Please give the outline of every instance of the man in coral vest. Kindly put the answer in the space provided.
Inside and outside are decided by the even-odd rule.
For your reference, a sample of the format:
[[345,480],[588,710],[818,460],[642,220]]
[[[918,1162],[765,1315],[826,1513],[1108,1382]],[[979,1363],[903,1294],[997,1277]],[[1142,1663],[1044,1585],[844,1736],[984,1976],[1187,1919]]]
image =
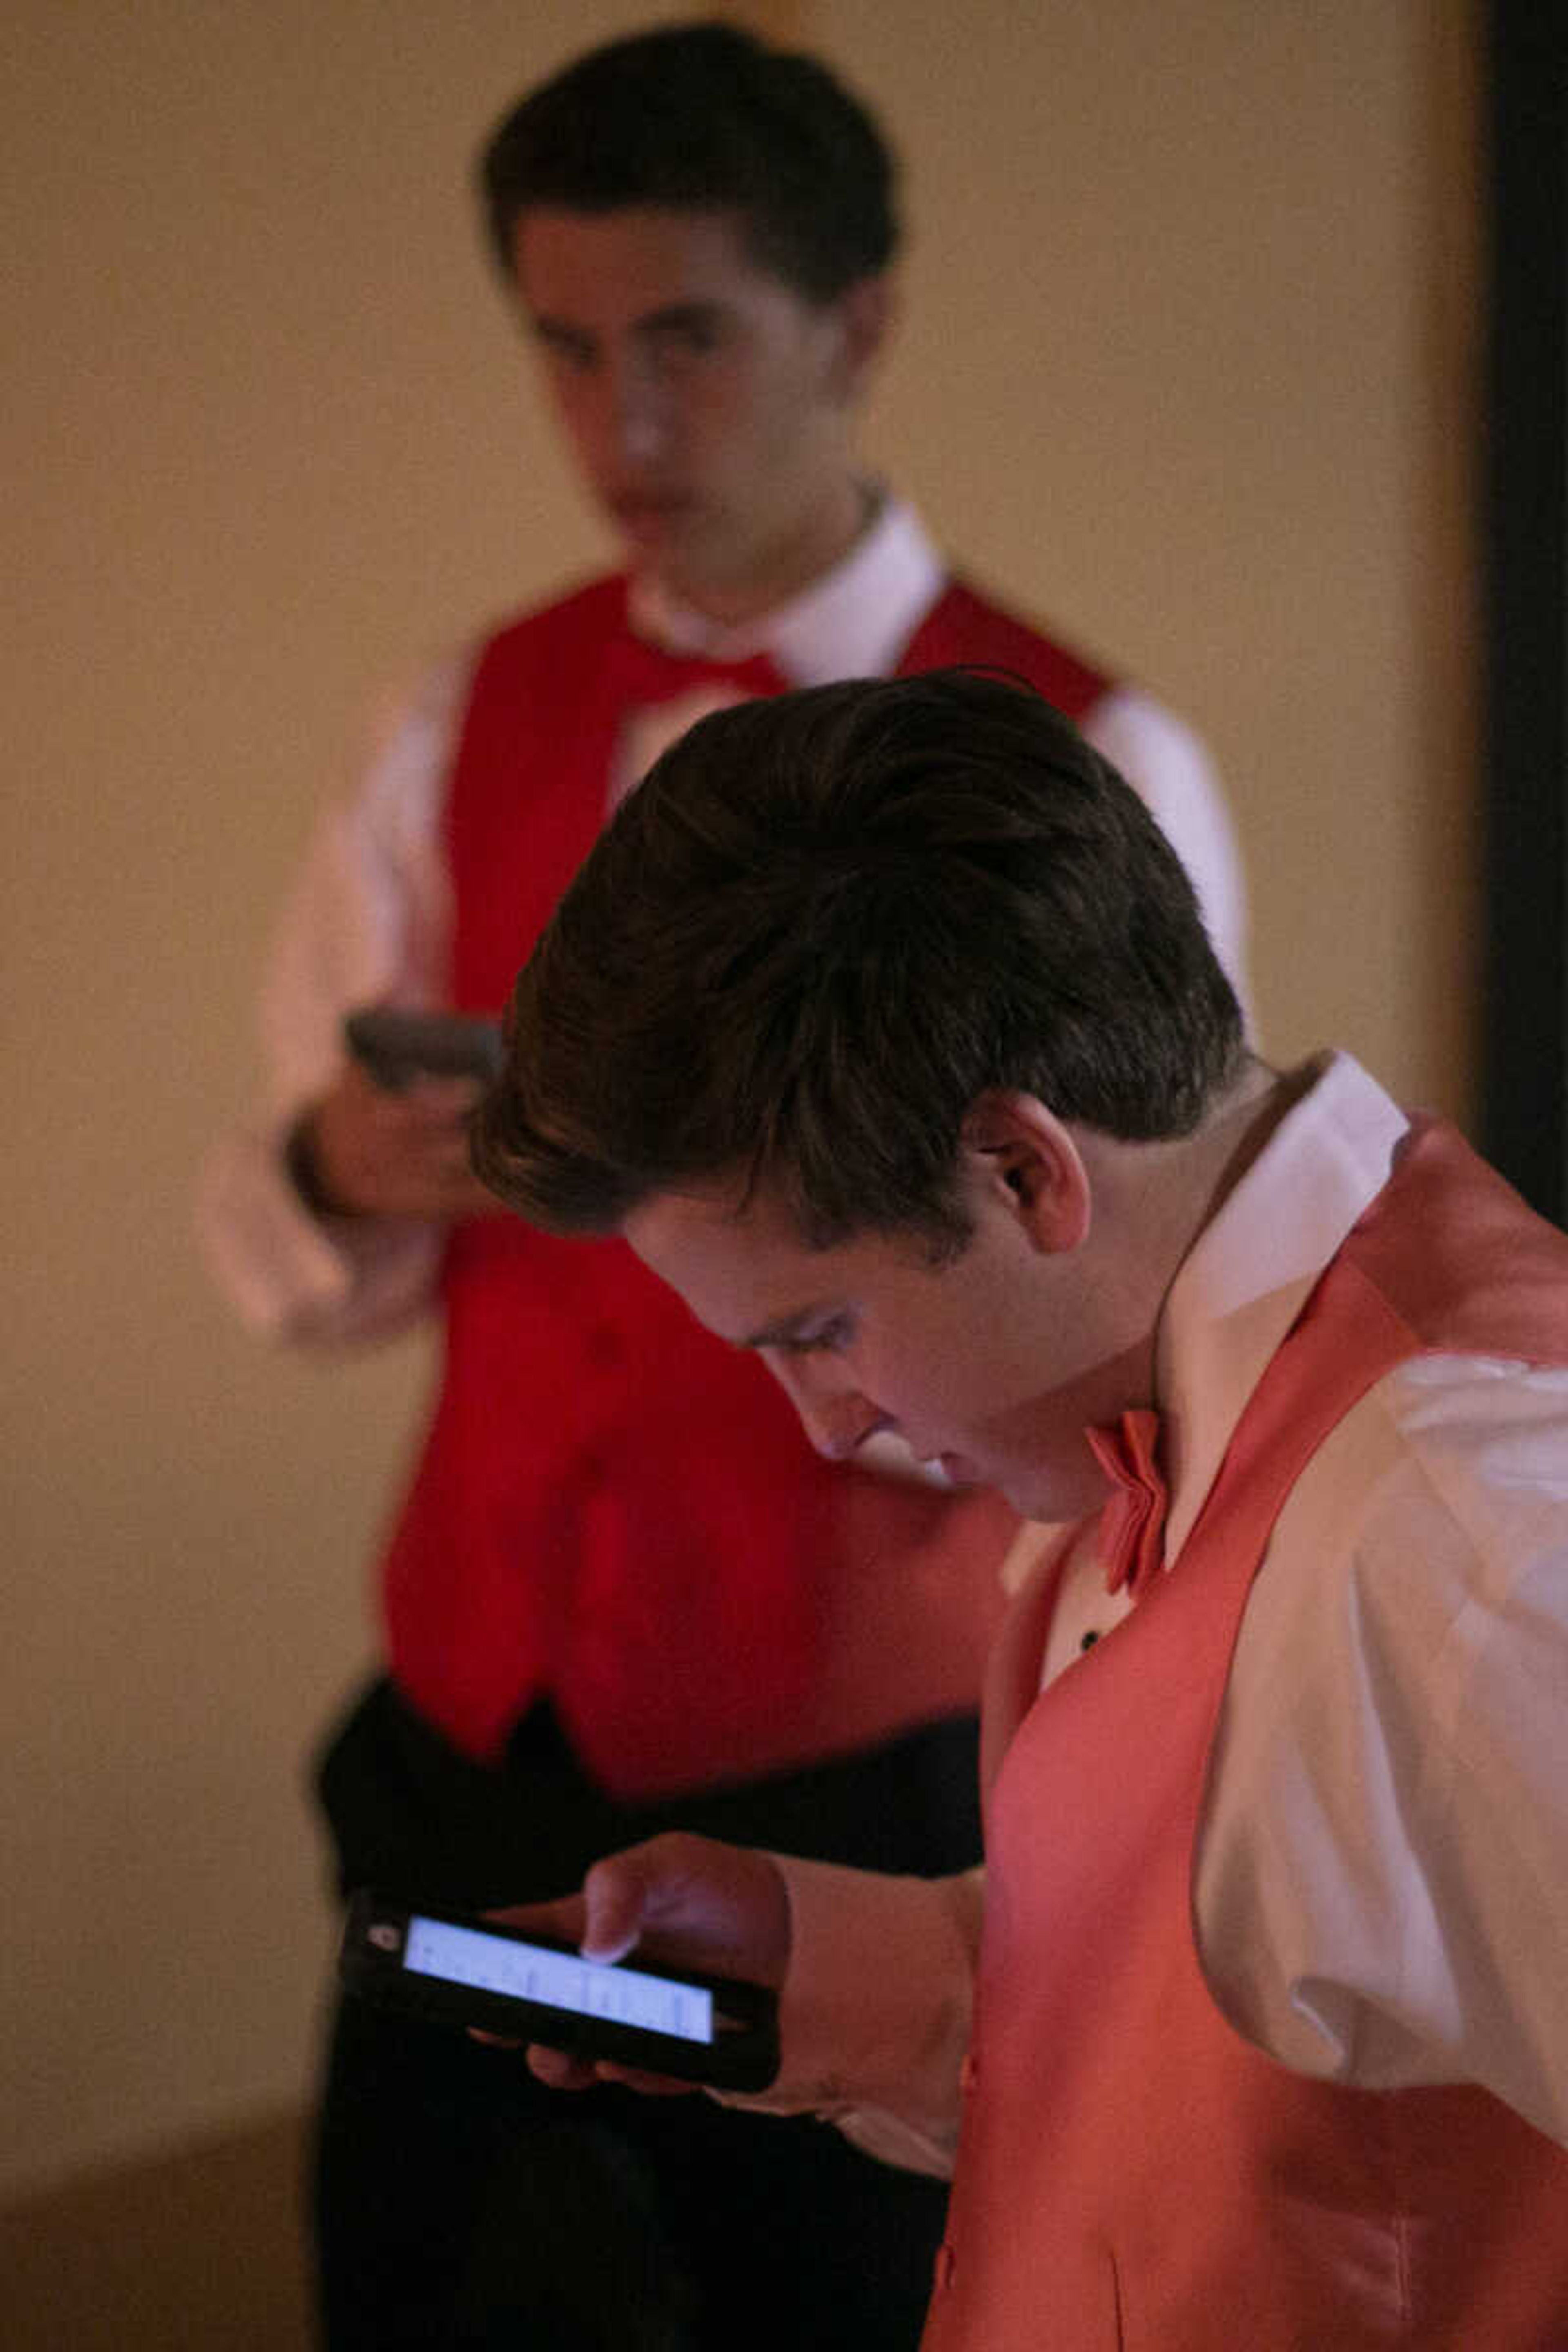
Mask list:
[[[826,2116],[893,2160],[954,2171],[927,2346],[1029,2350],[1545,2352],[1568,2330],[1568,1238],[1535,1216],[1442,1122],[1409,1117],[1343,1055],[1280,1073],[1253,1057],[1180,866],[1121,778],[1044,700],[995,679],[952,672],[824,688],[712,716],[666,757],[604,837],[515,992],[509,1062],[480,1118],[478,1161],[500,1195],[548,1231],[622,1234],[716,1336],[767,1363],[829,1459],[895,1433],[956,1483],[993,1487],[1029,1519],[1077,1523],[1044,1545],[996,1645],[984,1705],[986,1871],[937,1881],[784,1861],[674,1834],[597,1865],[582,1903],[546,1915],[606,1958],[633,1947],[783,1985],[784,2068],[771,2103]],[[544,2078],[571,2088],[591,2070],[537,2052]]]
[[[590,492],[625,544],[626,565],[489,633],[424,682],[321,832],[280,937],[267,1003],[271,1104],[208,1169],[202,1215],[210,1259],[258,1328],[320,1347],[375,1339],[438,1310],[446,1346],[434,1415],[383,1565],[390,1671],[355,1706],[321,1770],[341,1875],[465,1905],[573,1886],[596,1854],[667,1822],[898,1870],[950,1870],[978,1851],[971,1759],[974,1706],[1014,1521],[999,1502],[921,1480],[891,1441],[868,1468],[818,1463],[760,1368],[734,1363],[626,1252],[574,1251],[500,1216],[468,1171],[466,1081],[385,1091],[342,1054],[342,1015],[374,999],[491,1014],[610,809],[695,714],[787,687],[972,660],[1030,677],[1127,767],[1182,851],[1231,968],[1240,961],[1240,899],[1229,833],[1201,750],[1157,704],[955,578],[909,508],[868,475],[855,450],[860,401],[888,333],[896,223],[889,154],[867,110],[815,62],[710,25],[668,28],[595,51],[505,119],[482,159],[487,229]],[[715,2111],[654,2116],[614,2100],[582,2130],[518,2068],[509,2083],[459,2038],[345,2011],[334,2032],[319,2168],[331,2345],[513,2341],[526,2326],[618,2347],[668,2342],[910,2343],[940,2226],[941,2194],[801,2127],[795,2142]],[[596,2274],[587,2289],[572,2207],[596,2211]]]

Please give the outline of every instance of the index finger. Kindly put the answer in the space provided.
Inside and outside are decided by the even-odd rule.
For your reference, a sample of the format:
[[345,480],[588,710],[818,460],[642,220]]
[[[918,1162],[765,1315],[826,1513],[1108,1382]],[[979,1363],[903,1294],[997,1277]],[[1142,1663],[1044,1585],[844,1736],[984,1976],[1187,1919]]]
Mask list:
[[489,1909],[482,1915],[485,1918],[524,1934],[534,1933],[553,1937],[579,1948],[584,1929],[586,1907],[581,1892],[542,1902]]

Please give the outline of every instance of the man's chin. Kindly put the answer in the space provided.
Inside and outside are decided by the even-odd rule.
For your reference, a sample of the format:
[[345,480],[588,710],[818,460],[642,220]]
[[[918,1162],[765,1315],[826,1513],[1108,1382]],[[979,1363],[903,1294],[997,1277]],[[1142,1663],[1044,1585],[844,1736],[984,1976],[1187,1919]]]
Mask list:
[[699,518],[695,502],[689,499],[612,500],[609,509],[609,521],[629,551],[662,572],[678,560],[696,534]]

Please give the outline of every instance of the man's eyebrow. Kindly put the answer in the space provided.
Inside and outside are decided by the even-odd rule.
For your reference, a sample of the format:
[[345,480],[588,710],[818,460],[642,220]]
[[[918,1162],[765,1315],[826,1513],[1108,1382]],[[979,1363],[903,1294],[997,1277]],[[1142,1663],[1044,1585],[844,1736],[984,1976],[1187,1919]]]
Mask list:
[[[631,322],[632,331],[637,335],[713,326],[728,314],[728,306],[719,299],[697,298],[673,302],[639,315]],[[528,314],[531,330],[540,338],[585,341],[596,340],[595,331],[575,321],[549,312],[531,310]]]
[[669,303],[639,316],[634,322],[635,331],[640,332],[658,331],[670,328],[682,329],[696,326],[710,326],[726,315],[728,306],[719,299],[693,298],[686,300]]
[[548,313],[530,310],[527,314],[529,330],[540,340],[556,340],[585,343],[594,341],[592,331],[569,320],[559,318]]

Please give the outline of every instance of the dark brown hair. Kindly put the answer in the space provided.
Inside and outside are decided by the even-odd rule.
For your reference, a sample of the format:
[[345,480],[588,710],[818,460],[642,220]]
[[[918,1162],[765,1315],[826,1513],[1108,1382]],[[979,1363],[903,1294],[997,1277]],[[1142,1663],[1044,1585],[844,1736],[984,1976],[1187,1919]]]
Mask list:
[[894,158],[869,111],[825,66],[809,55],[773,48],[732,24],[696,20],[662,26],[596,47],[531,92],[499,123],[479,159],[479,189],[489,242],[504,278],[511,280],[516,222],[532,205],[602,213],[637,205],[737,213],[751,257],[809,299],[825,303],[887,267],[898,244]]
[[721,1180],[774,1190],[808,1243],[824,1247],[860,1231],[917,1230],[940,1252],[968,1238],[954,1183],[963,1119],[981,1093],[997,1087],[1032,1092],[1060,1117],[1129,1140],[1189,1134],[1239,1064],[1241,1019],[1183,868],[1136,794],[1067,720],[1031,689],[976,671],[937,671],[907,680],[847,682],[747,703],[704,719],[665,755],[601,836],[517,982],[509,1016],[506,1063],[476,1122],[476,1165],[490,1188],[536,1223],[564,1233],[612,1232],[648,1195]]

